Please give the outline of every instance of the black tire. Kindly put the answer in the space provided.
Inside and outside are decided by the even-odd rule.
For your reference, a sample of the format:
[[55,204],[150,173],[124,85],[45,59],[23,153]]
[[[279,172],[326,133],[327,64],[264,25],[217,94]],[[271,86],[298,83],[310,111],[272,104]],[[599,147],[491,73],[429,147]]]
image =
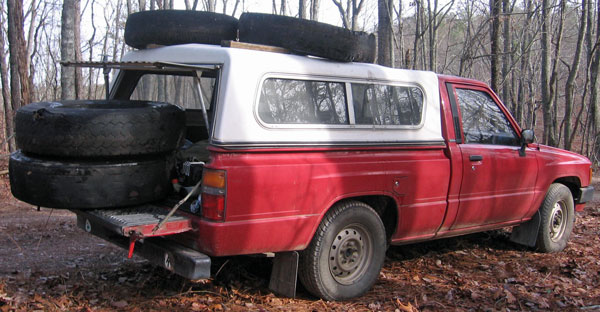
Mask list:
[[377,213],[370,207],[362,202],[352,201],[347,201],[335,205],[324,217],[307,249],[301,252],[299,272],[300,281],[310,293],[326,300],[343,300],[360,296],[367,292],[377,280],[385,258],[385,253],[387,246],[384,226]]
[[128,161],[113,162],[101,161],[58,161],[28,156],[18,151],[11,155],[9,162],[9,171],[11,190],[14,197],[28,203],[38,206],[66,209],[89,209],[119,207],[137,205],[157,200],[163,199],[170,189],[169,176],[173,164],[170,157],[162,157]]
[[313,21],[278,15],[255,13],[242,13],[239,22],[239,39],[243,42],[262,44],[286,48],[295,53],[317,56],[339,61],[373,63],[375,59],[375,35],[362,32],[353,31],[327,24]]
[[236,18],[222,14],[210,12],[179,10],[157,10],[155,11],[142,11],[131,14],[128,18],[125,27],[124,35],[125,41],[129,46],[140,49],[145,48],[148,44],[167,45],[171,45],[191,43],[199,43],[220,45],[222,40],[236,40],[238,21]]
[[547,253],[550,253],[562,251],[566,246],[573,228],[575,217],[573,197],[568,187],[562,184],[555,183],[550,186],[545,198],[540,209],[540,216],[541,220],[536,245],[537,250]]
[[141,101],[99,100],[81,100],[77,101],[43,102],[29,104],[19,109],[16,115],[16,145],[25,152],[42,155],[73,157],[94,157],[157,154],[173,151],[183,142],[185,122],[185,112],[179,107],[165,103]]

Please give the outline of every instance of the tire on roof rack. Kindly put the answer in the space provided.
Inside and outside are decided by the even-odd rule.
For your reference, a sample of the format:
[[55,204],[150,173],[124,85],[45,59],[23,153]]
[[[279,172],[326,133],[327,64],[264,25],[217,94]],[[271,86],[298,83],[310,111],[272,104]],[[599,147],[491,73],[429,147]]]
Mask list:
[[154,10],[152,11],[143,11],[134,13],[129,16],[126,22],[124,34],[125,42],[130,46],[135,48],[142,49],[151,44],[162,45],[171,45],[191,43],[199,43],[220,45],[222,40],[236,40],[238,21],[236,18],[226,15],[212,12],[181,10]]
[[259,13],[242,13],[239,22],[239,39],[243,42],[270,45],[285,48],[295,53],[317,56],[339,61],[372,63],[375,59],[375,35],[362,32],[354,31],[319,22],[285,16]]
[[41,102],[26,105],[18,110],[16,116],[16,143],[19,148],[32,154],[71,157],[102,157],[159,154],[173,151],[180,146],[184,139],[185,112],[177,106],[160,102],[112,100],[77,100],[73,101]]
[[31,156],[18,151],[10,155],[9,166],[11,191],[16,198],[31,204],[39,206],[64,209],[89,209],[119,207],[137,205],[162,199],[167,195],[170,189],[169,176],[174,163],[172,156],[142,157],[131,160],[104,161],[96,160],[55,160],[38,156]]

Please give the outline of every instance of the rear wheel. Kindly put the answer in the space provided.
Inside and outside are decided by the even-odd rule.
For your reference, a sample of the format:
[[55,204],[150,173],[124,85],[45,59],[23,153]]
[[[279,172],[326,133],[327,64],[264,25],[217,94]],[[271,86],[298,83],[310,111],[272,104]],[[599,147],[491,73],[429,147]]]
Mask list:
[[562,184],[555,183],[551,185],[540,209],[541,222],[538,235],[536,246],[539,251],[548,253],[561,251],[565,248],[573,228],[574,220],[574,204],[572,195],[568,187]]
[[327,300],[341,300],[348,299],[362,295],[370,289],[377,279],[385,258],[386,243],[385,228],[377,213],[370,207],[362,202],[348,201],[336,205],[326,214],[308,248],[301,253],[300,279],[306,289],[314,295]]

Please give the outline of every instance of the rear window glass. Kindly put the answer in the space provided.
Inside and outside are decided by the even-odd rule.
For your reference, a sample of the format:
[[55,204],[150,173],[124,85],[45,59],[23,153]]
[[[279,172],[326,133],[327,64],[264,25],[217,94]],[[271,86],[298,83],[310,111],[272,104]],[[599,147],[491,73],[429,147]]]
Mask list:
[[424,100],[422,91],[418,87],[404,86],[397,86],[374,84],[362,84],[352,83],[352,95],[356,124],[363,125],[389,125],[412,126],[420,125],[422,120]]
[[[144,74],[140,79],[135,88],[131,96],[132,100],[158,101],[171,103],[187,109],[201,109],[202,107],[196,78],[191,76],[166,75],[156,74]],[[200,77],[201,85],[201,95],[208,110],[210,108],[215,82],[215,78]]]
[[324,81],[301,80],[269,78],[265,80],[262,86],[258,109],[258,113],[262,121],[269,124],[324,124],[329,125],[348,124],[348,115],[346,105],[346,97],[344,83]]

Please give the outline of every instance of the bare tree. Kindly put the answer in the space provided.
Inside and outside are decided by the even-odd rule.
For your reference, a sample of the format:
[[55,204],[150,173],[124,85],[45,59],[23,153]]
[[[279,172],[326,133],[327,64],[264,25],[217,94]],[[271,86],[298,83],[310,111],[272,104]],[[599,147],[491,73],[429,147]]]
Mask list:
[[405,68],[408,60],[405,60],[404,51],[404,31],[403,8],[403,1],[398,1],[398,7],[394,9],[396,16],[398,25],[397,32],[398,44],[397,48],[399,52],[399,57],[397,58],[399,67],[401,68]]
[[286,15],[287,9],[287,0],[280,0],[280,2],[278,5],[277,0],[272,0],[272,12],[273,14]]
[[[73,33],[74,45],[75,61],[81,61],[83,58],[81,48],[81,30],[80,32],[81,24],[81,13],[80,4],[81,0],[74,0],[74,18]],[[83,82],[82,71],[81,67],[75,67],[75,94],[76,98],[82,98],[83,94]]]
[[11,94],[12,108],[15,110],[24,105],[30,102],[28,71],[27,60],[27,51],[24,36],[24,28],[23,5],[22,1],[16,0],[7,0],[8,33],[10,74]]
[[552,115],[553,107],[552,98],[550,92],[550,43],[550,12],[551,0],[542,0],[542,11],[541,18],[542,22],[541,33],[541,48],[542,56],[541,81],[542,103],[543,113],[544,135],[543,142],[550,145],[556,145],[556,140],[552,132],[553,122]]
[[358,30],[358,18],[360,13],[363,8],[365,0],[346,0],[346,4],[344,8],[342,0],[331,0],[338,9],[344,28],[354,30]]
[[600,41],[600,1],[596,1],[596,31],[595,40],[592,41],[591,33],[588,40],[588,55],[591,60],[590,63],[590,108],[592,116],[592,122],[593,126],[591,131],[592,142],[590,142],[593,147],[592,150],[596,161],[598,161],[600,154],[600,104],[598,100],[598,77],[600,65],[600,53],[598,44]]
[[[79,13],[76,12],[76,0],[64,0],[62,8],[61,29],[61,58],[65,61],[75,61],[76,58],[75,53],[75,23],[76,19],[75,15]],[[61,99],[75,99],[77,95],[76,90],[76,86],[75,67],[63,67],[61,69]]]
[[574,138],[571,132],[575,133],[578,125],[576,122],[575,129],[572,129],[572,124],[571,115],[573,110],[574,84],[579,68],[580,62],[587,25],[588,17],[587,19],[588,7],[586,3],[587,0],[582,0],[581,5],[581,16],[575,52],[570,68],[565,88],[565,102],[564,125],[564,145],[565,149],[570,150],[572,147],[572,142]]
[[377,63],[386,66],[393,67],[394,63],[393,31],[392,25],[393,19],[392,20],[393,0],[378,0],[378,25],[377,40],[378,46]]
[[307,15],[306,8],[306,1],[304,0],[299,0],[298,9],[298,18],[302,19],[306,19]]
[[310,13],[310,19],[316,21],[318,20],[320,4],[320,0],[311,0]]
[[217,11],[216,10],[216,0],[203,0],[204,7],[206,11],[213,12]]
[[527,119],[524,118],[525,110],[524,106],[527,99],[532,96],[528,91],[529,70],[530,52],[531,43],[533,42],[533,36],[530,28],[533,18],[534,11],[532,8],[532,0],[523,0],[524,4],[525,16],[523,23],[523,32],[522,39],[519,43],[520,49],[520,74],[518,79],[516,108],[513,112],[518,122],[521,123],[525,122],[527,127],[532,126],[531,115],[531,107],[536,105],[532,102],[528,102],[526,106],[530,109],[527,114]]
[[433,7],[431,3],[431,0],[427,0],[428,21],[428,25],[429,47],[429,70],[433,71],[437,71],[437,44],[438,30],[447,14],[448,14],[454,3],[454,0],[449,1],[442,7],[438,9],[438,0],[433,0]]
[[491,76],[491,82],[490,87],[496,92],[500,92],[500,54],[501,56],[500,47],[500,16],[502,0],[490,0],[490,11],[491,27],[490,31],[491,45],[491,64],[490,68]]
[[[513,87],[512,80],[513,75],[510,74],[511,70],[512,60],[512,42],[511,22],[512,6],[509,0],[502,0],[503,26],[503,45],[502,68],[502,99],[504,103],[508,103]],[[515,112],[515,101],[510,101],[511,105],[510,107],[513,113]]]
[[7,138],[11,137],[14,130],[13,125],[13,112],[10,95],[10,88],[8,78],[8,66],[6,62],[5,45],[4,18],[4,0],[0,4],[0,27],[3,29],[0,29],[0,76],[2,89],[3,107],[3,113],[4,127],[2,131],[4,133],[3,138],[8,140],[8,144],[1,147],[3,151],[6,145],[8,151],[15,150],[14,140]]

